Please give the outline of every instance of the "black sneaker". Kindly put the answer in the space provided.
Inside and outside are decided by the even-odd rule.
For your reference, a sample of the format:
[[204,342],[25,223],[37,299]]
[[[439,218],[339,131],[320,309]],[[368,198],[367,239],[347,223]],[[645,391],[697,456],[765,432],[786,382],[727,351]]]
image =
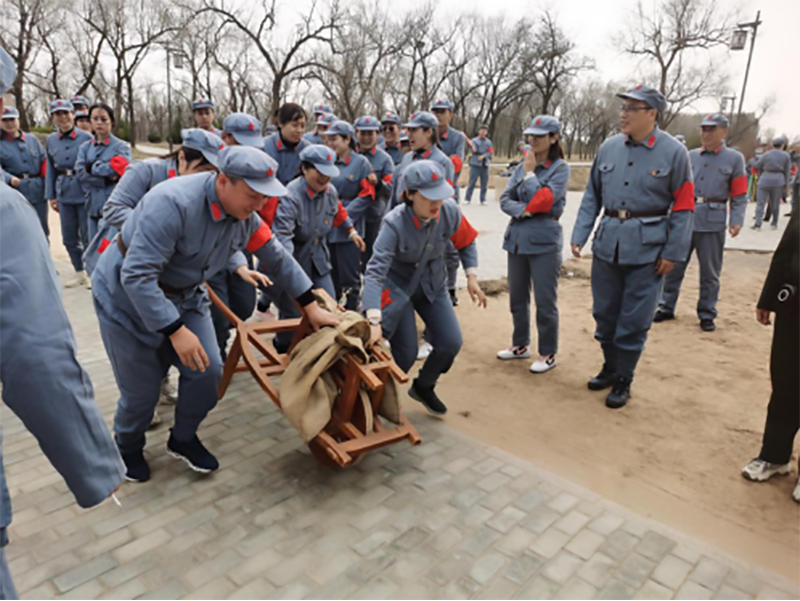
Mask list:
[[700,327],[702,331],[707,332],[714,332],[716,328],[714,320],[706,318],[700,320]]
[[430,413],[441,416],[446,414],[447,408],[443,402],[439,399],[434,390],[434,387],[426,388],[419,387],[416,378],[409,390],[409,396],[415,400],[423,404]]
[[675,319],[675,316],[673,312],[663,310],[659,309],[655,314],[653,321],[654,323],[658,323]]
[[602,391],[612,386],[615,382],[617,377],[615,373],[609,369],[604,365],[600,373],[588,382],[588,389],[594,391]]
[[450,298],[453,306],[455,307],[459,306],[459,300],[457,296],[456,291],[455,289],[450,289],[449,292]]
[[191,441],[185,442],[177,441],[171,431],[170,437],[167,444],[167,453],[173,457],[181,459],[193,470],[197,472],[206,474],[217,470],[219,466],[217,459],[207,450],[196,435]]
[[627,403],[630,397],[630,388],[631,382],[619,376],[614,383],[612,390],[607,397],[605,403],[608,408],[615,409],[624,407]]
[[126,468],[126,472],[125,477],[127,481],[141,483],[150,480],[151,472],[142,450],[128,453],[120,453]]

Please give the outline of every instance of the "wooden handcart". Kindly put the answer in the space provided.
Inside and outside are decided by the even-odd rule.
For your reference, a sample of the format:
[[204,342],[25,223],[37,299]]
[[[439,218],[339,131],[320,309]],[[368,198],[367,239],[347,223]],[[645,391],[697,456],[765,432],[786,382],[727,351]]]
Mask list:
[[[333,469],[339,469],[355,465],[370,451],[406,440],[414,446],[422,442],[418,432],[401,412],[399,425],[384,423],[378,415],[386,383],[390,377],[400,383],[408,382],[408,375],[399,368],[387,350],[376,345],[368,350],[370,357],[366,363],[358,355],[347,353],[330,370],[337,385],[338,395],[333,405],[331,419],[325,427],[308,445],[314,456],[323,464]],[[304,312],[301,318],[259,322],[245,322],[238,318],[207,284],[207,291],[212,302],[235,327],[235,339],[226,359],[218,396],[222,399],[235,373],[248,371],[277,406],[281,408],[279,391],[272,379],[283,374],[289,364],[289,355],[298,343],[314,332]],[[289,350],[284,354],[278,352],[268,337],[287,330],[295,333]],[[316,291],[330,298],[324,291]]]

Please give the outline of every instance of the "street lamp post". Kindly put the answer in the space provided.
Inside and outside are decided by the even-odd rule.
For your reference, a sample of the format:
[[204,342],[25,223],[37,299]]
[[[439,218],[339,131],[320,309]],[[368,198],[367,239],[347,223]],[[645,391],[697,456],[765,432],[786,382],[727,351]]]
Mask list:
[[166,70],[167,86],[168,120],[167,139],[168,137],[169,151],[171,155],[173,151],[172,128],[173,121],[172,120],[171,84],[171,74],[170,51],[169,46],[165,46],[166,54]]
[[739,128],[743,106],[749,75],[758,28],[763,23],[760,19],[760,11],[758,11],[755,21],[747,23],[741,23],[737,25],[739,29],[735,31],[732,39],[731,46],[731,50],[740,50],[744,49],[748,28],[751,32],[751,40],[749,54],[743,84],[737,115],[737,129]]

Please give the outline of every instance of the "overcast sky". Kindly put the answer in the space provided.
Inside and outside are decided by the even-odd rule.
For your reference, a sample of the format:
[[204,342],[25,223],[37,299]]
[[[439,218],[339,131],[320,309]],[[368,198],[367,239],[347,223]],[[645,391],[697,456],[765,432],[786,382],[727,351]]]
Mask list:
[[[752,22],[760,9],[762,24],[759,28],[744,105],[744,111],[755,111],[767,97],[774,96],[776,101],[771,111],[762,123],[762,128],[773,128],[778,132],[784,132],[793,137],[800,136],[800,73],[797,68],[798,52],[794,43],[800,33],[800,0],[738,0],[717,0],[721,6],[740,6],[744,20]],[[558,16],[558,20],[576,43],[580,52],[596,59],[598,78],[635,83],[637,63],[622,55],[613,45],[613,38],[621,29],[628,15],[635,10],[637,0],[548,0],[544,3],[515,0],[438,0],[442,14],[455,14],[474,11],[486,15],[507,14],[510,18],[523,15],[534,17],[536,11],[549,6]],[[730,73],[730,85],[736,97],[740,96],[750,43],[744,51],[718,53],[716,58]],[[717,108],[716,102],[697,105],[697,110],[703,112]],[[657,4],[652,0],[643,0],[645,7]],[[422,4],[424,0],[408,0],[409,4]]]

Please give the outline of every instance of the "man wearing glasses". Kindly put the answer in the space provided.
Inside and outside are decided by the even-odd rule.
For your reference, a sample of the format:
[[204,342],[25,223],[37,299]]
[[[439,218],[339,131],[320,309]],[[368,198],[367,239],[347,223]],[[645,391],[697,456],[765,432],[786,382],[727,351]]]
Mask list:
[[379,145],[392,159],[395,166],[399,165],[402,161],[404,154],[401,146],[400,139],[402,123],[402,119],[396,114],[387,111],[381,121],[381,129],[384,140],[383,144]]
[[687,149],[678,141],[658,128],[657,117],[666,109],[666,100],[659,91],[641,85],[625,93],[617,94],[623,100],[620,119],[621,134],[612,137],[602,145],[594,161],[572,236],[572,254],[578,258],[594,227],[597,216],[603,212],[592,245],[593,257],[591,278],[596,337],[603,351],[605,364],[599,374],[588,383],[589,390],[612,389],[606,399],[606,406],[613,409],[624,407],[630,396],[630,386],[654,316],[664,276],[672,270],[676,262],[685,260],[690,246],[695,204],[692,170]]

